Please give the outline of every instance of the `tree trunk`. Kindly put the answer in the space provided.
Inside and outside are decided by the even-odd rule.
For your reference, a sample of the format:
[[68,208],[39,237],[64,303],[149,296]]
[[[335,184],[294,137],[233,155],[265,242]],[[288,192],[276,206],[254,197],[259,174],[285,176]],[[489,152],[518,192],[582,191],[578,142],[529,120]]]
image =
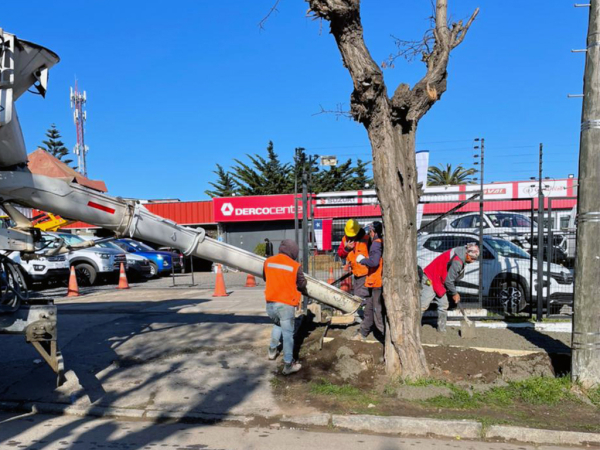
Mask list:
[[[390,100],[381,70],[373,60],[364,42],[360,11],[360,0],[306,0],[310,6],[309,12],[317,17],[329,21],[331,33],[335,38],[345,66],[352,77],[354,88],[351,97],[351,115],[366,127],[372,147],[374,179],[382,211],[385,233],[383,287],[387,318],[385,353],[386,357],[386,373],[412,379],[427,376],[429,372],[420,340],[420,312],[416,249],[417,179],[415,149],[415,137],[418,122],[446,90],[447,66],[451,51],[461,43],[477,14],[477,8],[465,25],[460,21],[449,26],[447,22],[447,0],[436,0],[435,27],[430,36],[426,36],[418,52],[427,66],[427,74],[411,89],[407,84],[400,84]],[[434,41],[433,48],[428,43],[429,39]]]
[[391,121],[387,102],[382,102],[380,112],[374,116],[367,130],[373,151],[373,169],[376,188],[381,207],[385,231],[384,262],[383,270],[384,300],[387,313],[385,351],[386,374],[414,379],[427,376],[429,372],[420,337],[421,319],[417,266],[416,241],[417,179],[415,152],[415,129],[405,134],[399,125],[394,126]]

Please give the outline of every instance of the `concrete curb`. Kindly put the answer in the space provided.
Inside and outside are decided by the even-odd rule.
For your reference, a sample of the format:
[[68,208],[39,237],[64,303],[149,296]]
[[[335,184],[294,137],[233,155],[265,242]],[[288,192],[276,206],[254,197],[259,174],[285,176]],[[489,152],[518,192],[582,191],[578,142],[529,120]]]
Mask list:
[[502,439],[506,441],[515,441],[538,444],[549,445],[600,445],[600,434],[594,433],[564,431],[536,429],[512,426],[499,426],[495,425],[489,427],[485,432],[485,438],[490,439]]
[[441,437],[474,439],[478,439],[482,437],[482,426],[479,422],[464,420],[444,420],[425,418],[418,418],[394,416],[387,417],[366,415],[345,416],[339,415],[332,415],[332,426],[340,428],[355,431],[369,431],[378,433],[419,436],[431,435]]
[[114,418],[141,420],[152,422],[160,420],[176,420],[188,423],[223,423],[247,425],[257,419],[271,421],[274,425],[279,423],[300,426],[330,427],[358,432],[365,431],[388,435],[407,436],[431,436],[454,439],[493,440],[511,441],[544,445],[600,445],[600,433],[592,433],[529,428],[513,426],[495,425],[484,428],[480,422],[468,420],[443,420],[431,418],[422,418],[395,416],[355,415],[340,415],[322,414],[291,416],[254,416],[187,412],[183,411],[173,411],[147,410],[135,408],[121,408],[97,406],[81,406],[65,404],[28,402],[24,403],[14,402],[0,402],[0,410],[17,412],[67,415],[81,417]]
[[[541,331],[571,333],[572,331],[572,322],[550,322],[546,323],[520,322],[516,323],[504,322],[488,322],[474,321],[475,326],[479,328],[501,329],[516,328],[526,328]],[[460,322],[448,319],[448,326],[460,326]]]

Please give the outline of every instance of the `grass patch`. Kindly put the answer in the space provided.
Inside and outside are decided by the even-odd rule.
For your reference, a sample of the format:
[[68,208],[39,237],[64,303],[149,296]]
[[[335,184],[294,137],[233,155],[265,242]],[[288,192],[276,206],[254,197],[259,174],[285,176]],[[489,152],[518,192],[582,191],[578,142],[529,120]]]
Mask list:
[[[376,394],[369,392],[367,393],[353,386],[347,384],[339,385],[334,384],[322,378],[321,380],[310,383],[310,393],[314,395],[332,397],[350,406],[359,407],[371,404],[375,405],[379,404]],[[369,411],[372,415],[375,411]]]
[[274,378],[271,378],[270,383],[273,388],[277,388],[281,386],[283,382],[282,381],[282,380],[276,377],[272,377]]
[[576,398],[570,391],[572,385],[570,377],[565,376],[558,378],[546,378],[538,377],[529,379],[519,382],[510,383],[508,387],[504,388],[517,399],[525,403],[533,405],[548,405],[552,406],[560,403],[566,400],[575,400]]
[[355,397],[363,394],[358,388],[348,385],[336,385],[326,380],[318,380],[320,381],[311,383],[310,390],[312,394],[322,395],[326,395],[342,397]]
[[600,408],[600,387],[597,388],[589,391],[588,393],[588,397],[591,401],[596,407]]
[[403,382],[404,385],[418,387],[438,386],[439,387],[447,387],[451,389],[455,387],[452,383],[446,381],[428,378],[420,378],[415,380],[407,380]]
[[[506,407],[518,402],[533,405],[543,405],[554,406],[565,401],[578,401],[570,391],[572,384],[569,377],[552,378],[534,377],[520,382],[511,382],[507,387],[495,387],[486,392],[478,393],[471,393],[453,384],[444,382],[431,382],[427,380],[420,381],[416,386],[445,386],[452,390],[452,396],[439,396],[425,401],[426,404],[440,408],[459,409],[473,409],[484,406],[491,406]],[[600,401],[600,392],[599,390],[597,402]]]

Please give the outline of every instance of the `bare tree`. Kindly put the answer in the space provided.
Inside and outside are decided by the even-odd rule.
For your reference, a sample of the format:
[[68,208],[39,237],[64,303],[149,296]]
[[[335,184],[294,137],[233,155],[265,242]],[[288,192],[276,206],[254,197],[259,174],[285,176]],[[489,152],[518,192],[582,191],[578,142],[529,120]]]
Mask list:
[[420,338],[420,314],[418,280],[416,264],[416,210],[418,201],[415,150],[415,137],[418,123],[445,91],[447,86],[447,67],[451,51],[461,43],[479,10],[475,11],[465,24],[461,21],[449,24],[447,16],[447,0],[437,0],[435,5],[434,26],[418,48],[427,67],[425,76],[411,88],[408,84],[400,84],[392,97],[388,96],[381,69],[373,60],[364,42],[360,11],[360,0],[306,0],[310,6],[309,12],[315,17],[329,21],[331,33],[335,38],[345,66],[352,77],[354,89],[351,95],[351,113],[354,119],[365,126],[372,146],[374,178],[381,207],[386,234],[384,261],[384,276],[385,304],[387,312],[387,329],[385,346],[386,372],[390,375],[399,375],[405,378],[425,377],[429,373]]

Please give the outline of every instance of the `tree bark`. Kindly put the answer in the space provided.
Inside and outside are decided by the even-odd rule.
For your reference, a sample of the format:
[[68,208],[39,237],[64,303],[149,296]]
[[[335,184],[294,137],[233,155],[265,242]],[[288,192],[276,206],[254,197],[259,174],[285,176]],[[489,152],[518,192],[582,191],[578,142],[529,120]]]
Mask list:
[[450,52],[462,41],[478,10],[471,17],[465,26],[460,21],[449,27],[447,23],[447,0],[436,0],[436,24],[433,34],[435,43],[431,52],[422,54],[427,66],[426,75],[411,89],[407,84],[400,84],[390,100],[380,67],[373,60],[364,42],[360,13],[360,0],[308,0],[310,11],[318,18],[328,20],[345,65],[353,80],[354,90],[351,95],[351,115],[366,128],[372,146],[374,179],[381,208],[385,231],[383,287],[387,318],[385,349],[386,371],[387,375],[413,379],[427,376],[429,372],[420,337],[421,313],[420,309],[416,251],[416,214],[418,199],[415,148],[415,139],[418,122],[446,90],[447,65]]

